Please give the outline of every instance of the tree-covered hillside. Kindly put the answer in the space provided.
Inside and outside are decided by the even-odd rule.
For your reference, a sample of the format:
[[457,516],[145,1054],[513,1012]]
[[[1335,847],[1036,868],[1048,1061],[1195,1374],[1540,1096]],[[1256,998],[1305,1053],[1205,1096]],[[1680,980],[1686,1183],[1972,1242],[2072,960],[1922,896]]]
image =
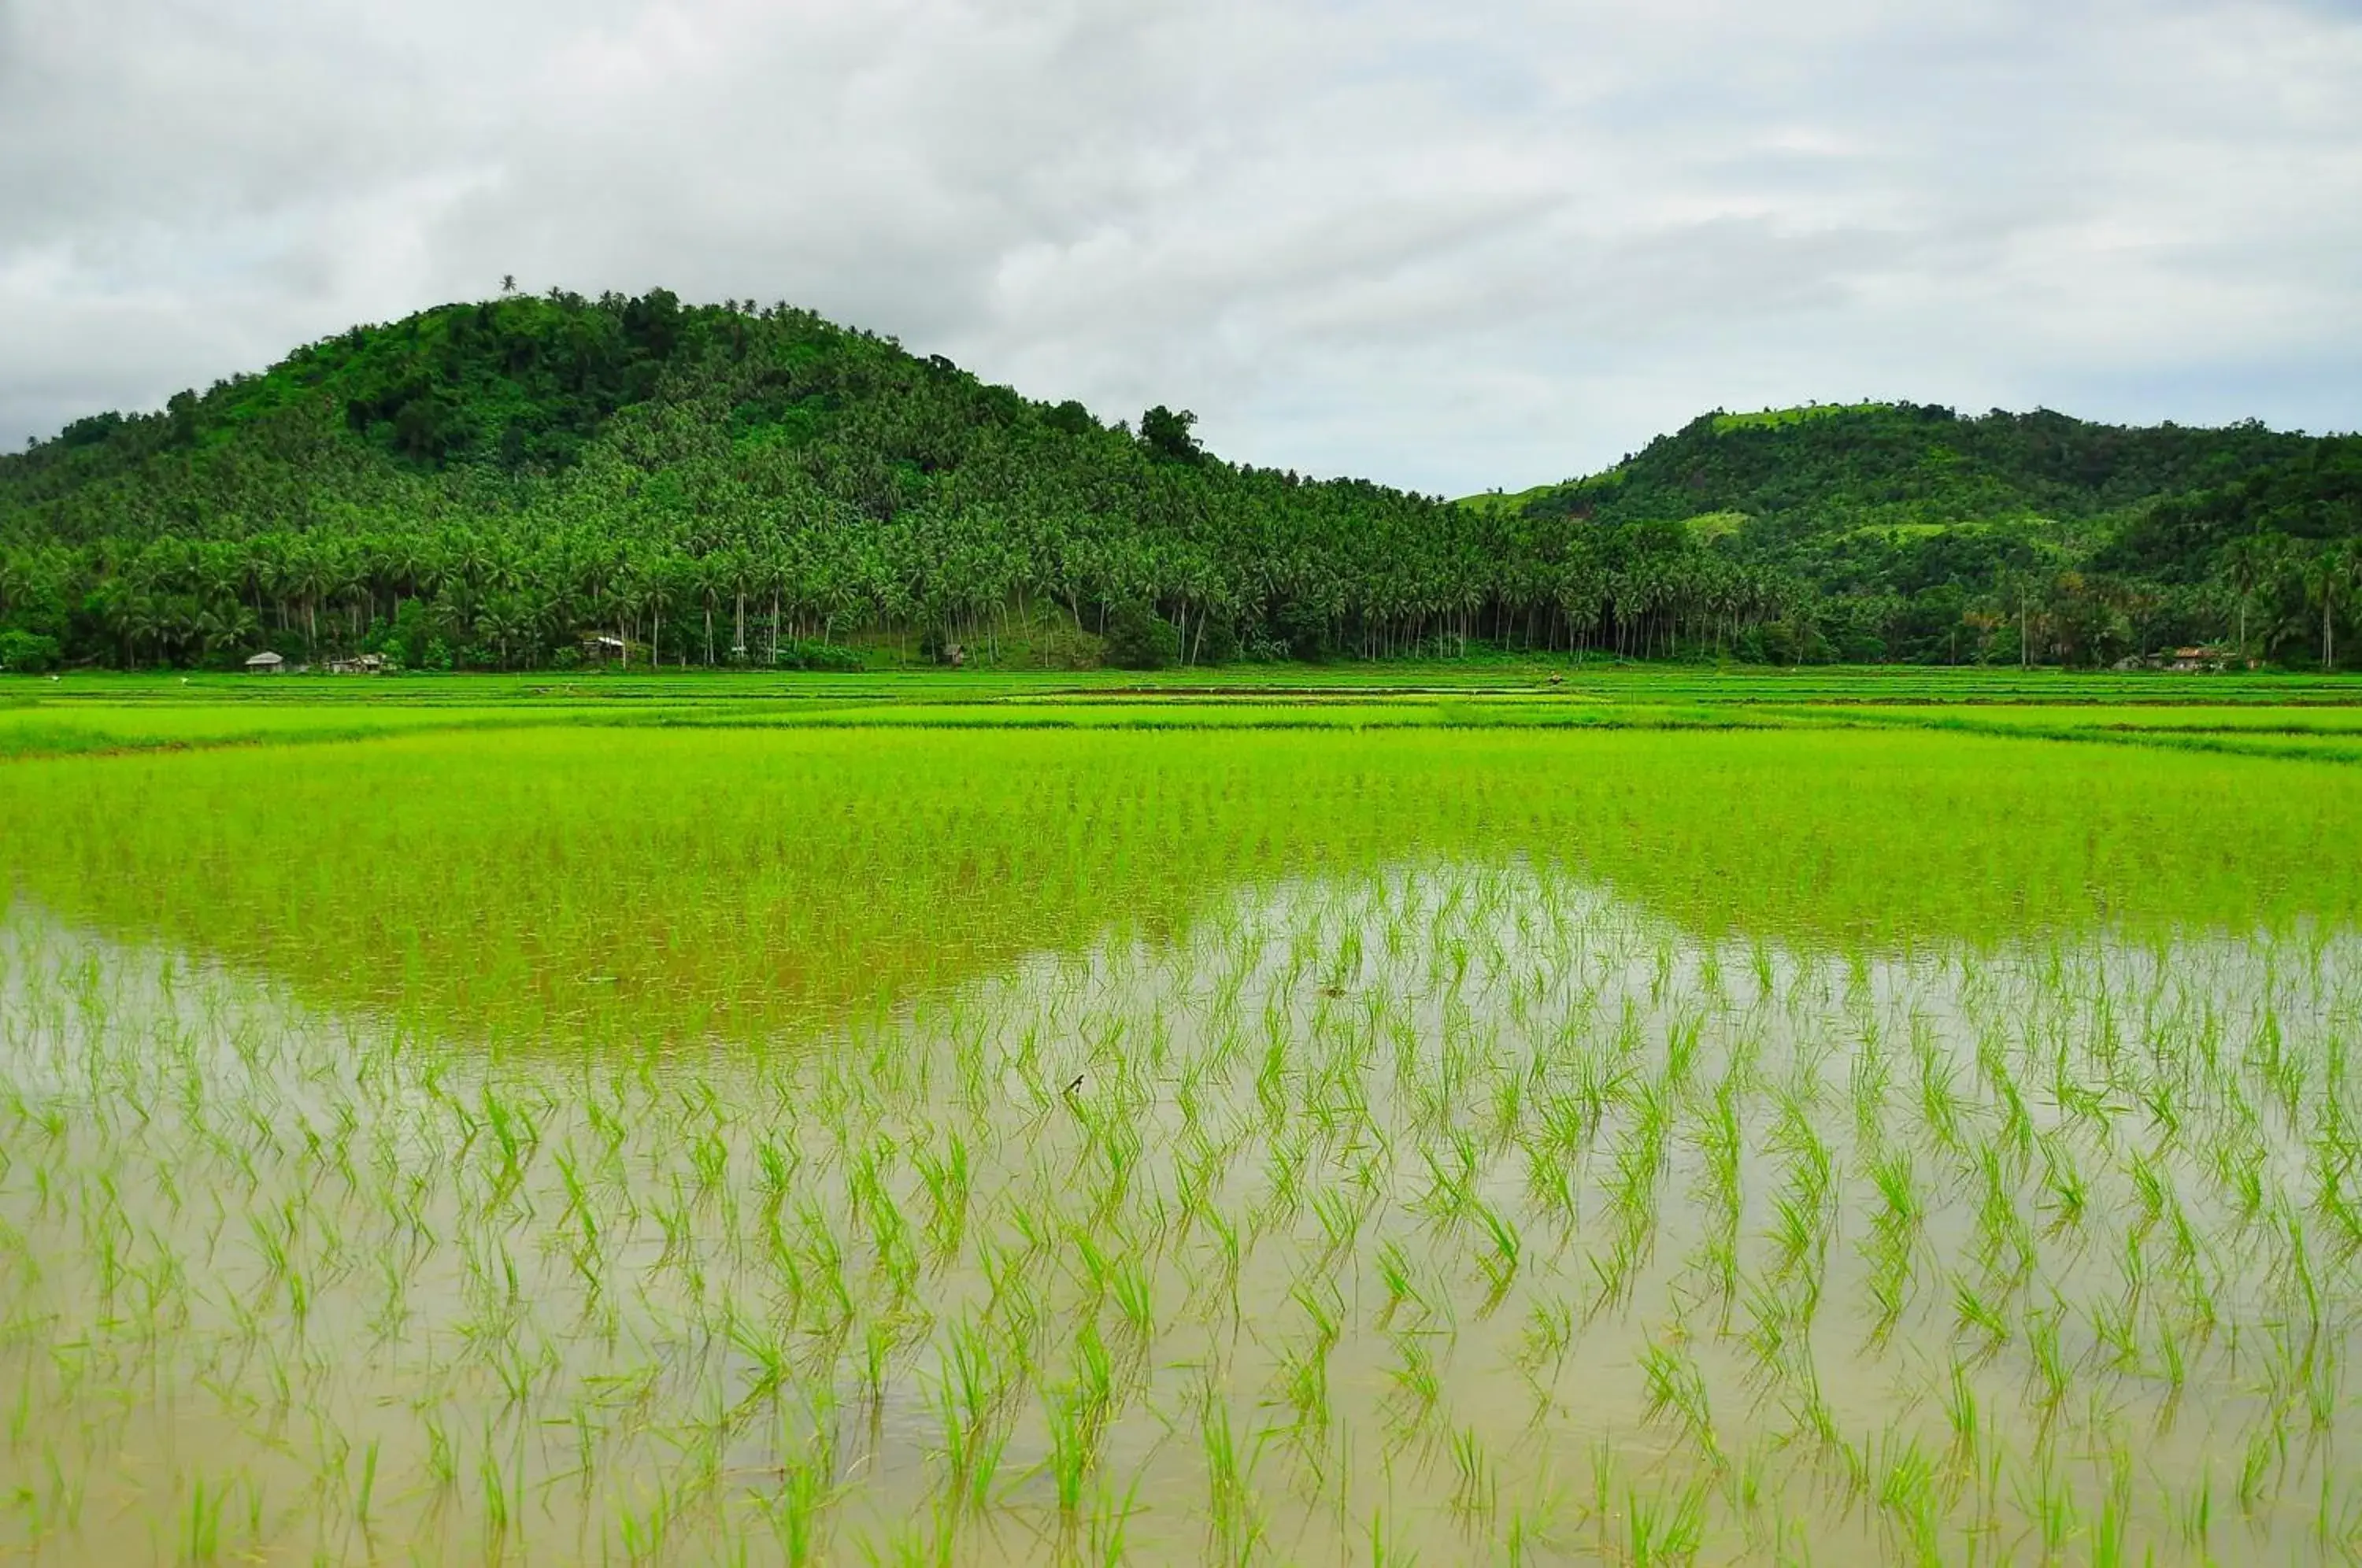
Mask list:
[[2181,644],[2213,643],[2253,657],[2315,663],[2351,627],[2362,589],[2362,438],[2290,436],[2249,423],[2221,428],[2109,426],[2047,412],[1963,417],[1942,406],[1869,404],[1703,416],[1602,474],[1513,496],[1477,496],[1462,504],[1540,527],[1581,525],[1608,558],[1663,562],[1677,599],[1698,591],[1686,580],[1724,569],[1770,573],[1799,587],[1816,611],[1767,631],[1803,635],[1783,656],[1930,661],[2100,662]]
[[564,665],[602,634],[633,661],[766,665],[946,655],[1052,665],[1456,653],[1478,646],[1768,658],[2099,659],[2176,641],[2245,635],[2261,654],[2306,660],[2346,631],[2356,569],[2358,446],[2260,430],[2116,430],[2045,414],[1961,420],[1942,410],[1882,406],[1703,419],[1593,480],[1456,505],[1357,480],[1319,481],[1225,463],[1198,447],[1189,414],[1152,408],[1134,427],[983,383],[952,364],[783,306],[687,306],[662,290],[638,299],[506,296],[352,330],[150,414],[96,414],[0,463],[0,664],[232,664],[266,646],[298,661],[377,650],[409,667]]
[[790,662],[865,639],[916,653],[955,643],[990,657],[1009,640],[1048,661],[1205,659],[1249,653],[1382,652],[1473,628],[1469,593],[1445,604],[1429,588],[1475,571],[1441,502],[1357,481],[1317,483],[1213,461],[1197,445],[1188,414],[1152,409],[1137,429],[1102,423],[1076,403],[1047,405],[786,306],[687,306],[659,291],[642,298],[515,297],[440,309],[312,344],[266,373],[176,397],[159,414],[91,417],[0,466],[0,624],[56,642],[60,657],[121,663],[231,660],[266,645],[300,658],[381,645],[409,663],[550,663],[602,630],[668,663]]

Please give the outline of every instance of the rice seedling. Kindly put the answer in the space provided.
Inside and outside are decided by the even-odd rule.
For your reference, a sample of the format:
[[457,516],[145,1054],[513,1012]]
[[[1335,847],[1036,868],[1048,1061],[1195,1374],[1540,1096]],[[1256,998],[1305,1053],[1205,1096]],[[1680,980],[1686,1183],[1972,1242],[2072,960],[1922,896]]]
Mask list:
[[[2079,748],[1937,734],[1025,734],[910,730],[576,734],[552,727],[308,746],[302,769],[239,750],[10,763],[0,770],[0,1551],[105,1561],[311,1557],[786,1562],[1546,1557],[1584,1542],[1617,1561],[2230,1557],[2278,1560],[2343,1551],[2362,1508],[2343,1471],[2362,1227],[2347,1023],[2362,996],[2349,845],[2362,785],[2319,763]],[[1560,1504],[1552,1476],[1591,1465],[1588,1502]],[[2211,790],[2261,802],[2252,813],[2184,809]]]

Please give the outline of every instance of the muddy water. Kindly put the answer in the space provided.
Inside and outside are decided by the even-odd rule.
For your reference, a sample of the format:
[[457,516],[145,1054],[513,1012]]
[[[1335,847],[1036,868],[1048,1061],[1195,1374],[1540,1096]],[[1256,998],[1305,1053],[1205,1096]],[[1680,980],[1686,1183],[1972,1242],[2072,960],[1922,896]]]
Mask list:
[[306,1007],[261,977],[98,936],[20,902],[0,956],[0,1542],[36,1560],[807,1561],[1777,1561],[2308,1560],[2337,1554],[2362,1519],[2350,1392],[2358,1216],[2349,1064],[2362,947],[2344,930],[2113,941],[2103,930],[2019,947],[1800,953],[1766,939],[1705,943],[1563,873],[1445,860],[1245,892],[1174,937],[1036,955],[911,1008],[775,1042],[500,1056]]

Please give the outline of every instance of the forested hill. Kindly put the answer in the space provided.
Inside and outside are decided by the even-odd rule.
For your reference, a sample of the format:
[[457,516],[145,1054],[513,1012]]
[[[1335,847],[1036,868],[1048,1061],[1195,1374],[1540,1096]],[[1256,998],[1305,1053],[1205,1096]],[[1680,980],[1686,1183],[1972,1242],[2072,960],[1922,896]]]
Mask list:
[[857,644],[884,657],[962,643],[973,657],[999,656],[1006,642],[1050,663],[1389,651],[1472,626],[1488,565],[1440,498],[1231,466],[1202,452],[1187,414],[1152,409],[1136,429],[1100,421],[1077,403],[1042,404],[885,340],[782,306],[688,306],[662,290],[640,298],[515,297],[446,307],[313,343],[267,372],[176,397],[158,414],[87,418],[0,466],[0,624],[54,640],[65,660],[223,662],[266,645],[298,659],[381,641],[408,663],[561,663],[587,632],[607,631],[669,662],[789,662]]
[[2248,424],[2223,429],[2110,427],[2048,412],[1963,418],[1941,406],[1872,404],[1816,406],[1749,414],[1708,414],[1598,477],[1531,492],[1518,499],[1535,514],[1574,514],[1610,525],[1701,520],[1712,531],[1739,533],[1745,543],[1792,550],[1810,540],[1895,535],[1926,536],[1935,530],[2038,519],[2072,525],[2122,513],[2162,496],[2227,487],[2315,452],[2319,441]]
[[1482,646],[1746,657],[2098,660],[2170,642],[2245,635],[2258,654],[2302,661],[2347,631],[2362,497],[2356,445],[2236,428],[2121,430],[2042,414],[1968,419],[1904,405],[1705,418],[1593,480],[1456,505],[1359,480],[1319,481],[1226,463],[1199,448],[1189,414],[1152,408],[1132,425],[986,384],[950,363],[784,306],[689,306],[661,290],[643,297],[507,296],[347,332],[149,414],[97,414],[0,463],[0,664],[234,664],[265,647],[298,662],[376,650],[408,667],[567,665],[603,633],[642,661],[762,665],[950,656],[1051,665],[1462,653]]
[[2215,642],[2263,657],[2318,661],[2325,608],[2332,644],[2348,631],[2362,597],[2362,438],[2281,434],[2250,421],[2224,428],[2112,426],[2047,411],[1961,417],[1946,406],[1902,404],[1820,405],[1746,414],[1707,414],[1602,474],[1516,494],[1468,497],[1463,507],[1541,529],[1582,525],[1598,547],[1627,558],[1678,560],[1706,552],[1737,569],[1770,572],[1810,587],[1821,602],[1816,619],[1851,655],[1937,661],[1975,657],[2091,663],[2178,643]]

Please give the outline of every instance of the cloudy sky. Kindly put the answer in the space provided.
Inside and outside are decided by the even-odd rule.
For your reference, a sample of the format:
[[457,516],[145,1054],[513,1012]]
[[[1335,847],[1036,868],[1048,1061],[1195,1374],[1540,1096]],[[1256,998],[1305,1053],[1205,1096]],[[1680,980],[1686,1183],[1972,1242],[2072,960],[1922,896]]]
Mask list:
[[1078,396],[1112,418],[1157,401],[1192,407],[1224,456],[1457,493],[1588,472],[1703,410],[1874,396],[2207,424],[2246,416],[2312,430],[2362,426],[2362,0],[0,0],[0,441],[12,447],[97,407],[145,407],[348,325],[519,283],[794,301],[1047,397]]

